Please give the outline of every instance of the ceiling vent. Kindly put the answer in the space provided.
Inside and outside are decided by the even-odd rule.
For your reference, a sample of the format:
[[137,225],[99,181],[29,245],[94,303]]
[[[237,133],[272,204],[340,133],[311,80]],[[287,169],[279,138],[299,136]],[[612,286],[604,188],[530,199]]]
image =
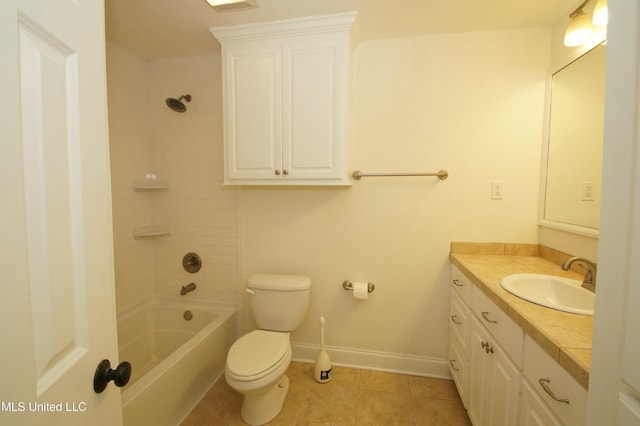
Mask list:
[[254,8],[258,7],[257,0],[206,0],[212,8],[219,12],[227,12],[236,11]]

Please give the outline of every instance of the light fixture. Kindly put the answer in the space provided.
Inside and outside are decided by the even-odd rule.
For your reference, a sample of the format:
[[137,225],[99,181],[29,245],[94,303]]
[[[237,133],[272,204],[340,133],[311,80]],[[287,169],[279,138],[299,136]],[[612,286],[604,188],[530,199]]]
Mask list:
[[608,21],[608,13],[607,0],[597,0],[593,13],[593,18],[592,20],[594,25],[601,26],[607,25]]
[[209,5],[219,12],[224,12],[233,11],[258,7],[256,0],[206,0]]
[[593,33],[591,17],[583,11],[584,6],[590,1],[586,0],[569,15],[570,19],[565,35],[564,42],[564,46],[571,47],[579,46],[585,43],[591,36]]

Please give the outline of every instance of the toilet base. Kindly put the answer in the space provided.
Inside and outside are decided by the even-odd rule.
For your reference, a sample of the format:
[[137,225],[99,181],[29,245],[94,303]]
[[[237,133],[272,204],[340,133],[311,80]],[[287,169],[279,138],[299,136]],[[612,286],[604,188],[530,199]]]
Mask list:
[[282,408],[289,388],[289,380],[287,376],[283,375],[278,382],[271,387],[266,393],[256,394],[245,394],[241,411],[241,416],[244,421],[250,425],[255,426],[262,425],[269,422],[278,415]]

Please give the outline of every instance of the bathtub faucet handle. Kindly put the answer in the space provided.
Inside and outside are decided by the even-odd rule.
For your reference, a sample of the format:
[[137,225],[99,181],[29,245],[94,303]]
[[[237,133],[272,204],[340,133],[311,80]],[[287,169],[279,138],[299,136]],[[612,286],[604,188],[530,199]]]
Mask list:
[[181,290],[180,291],[180,295],[185,295],[190,292],[195,290],[196,288],[196,284],[192,282],[185,286],[182,286]]

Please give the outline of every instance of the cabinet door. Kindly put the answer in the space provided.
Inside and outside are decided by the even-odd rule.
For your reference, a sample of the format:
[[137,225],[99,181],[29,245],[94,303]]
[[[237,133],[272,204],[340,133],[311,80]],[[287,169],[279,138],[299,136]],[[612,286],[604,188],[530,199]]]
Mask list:
[[282,57],[280,45],[266,42],[252,42],[251,46],[243,45],[223,47],[226,68],[223,76],[224,132],[226,164],[225,169],[225,182],[244,179],[277,180],[282,179],[282,148],[281,144],[282,134]]
[[344,180],[347,175],[346,171],[347,145],[346,122],[348,115],[347,107],[348,61],[348,35],[344,34],[308,36],[287,40],[283,48],[283,167],[284,179],[323,180]]
[[521,373],[509,358],[504,350],[498,345],[491,343],[492,371],[492,378],[491,399],[488,409],[490,413],[489,418],[489,425],[496,426],[502,425],[507,426],[518,424],[516,423],[520,398]]
[[469,401],[468,410],[468,414],[473,424],[478,426],[483,425],[489,425],[489,411],[485,408],[489,403],[492,372],[492,359],[487,352],[485,348],[490,339],[489,335],[485,328],[479,323],[476,317],[472,315],[471,326],[470,349],[470,357],[468,378],[469,382],[467,388]]
[[[449,346],[449,369],[464,407],[468,408],[468,363],[467,359],[459,346],[457,339],[450,339]],[[450,335],[453,333],[450,330]]]
[[540,397],[529,382],[525,379],[523,380],[521,405],[519,412],[519,419],[518,424],[521,426],[561,426],[562,424]]
[[497,426],[501,425],[508,426],[516,424],[520,394],[521,372],[510,359],[502,348],[473,314],[471,327],[469,382],[468,386],[469,398],[469,407],[468,414],[474,425]]

